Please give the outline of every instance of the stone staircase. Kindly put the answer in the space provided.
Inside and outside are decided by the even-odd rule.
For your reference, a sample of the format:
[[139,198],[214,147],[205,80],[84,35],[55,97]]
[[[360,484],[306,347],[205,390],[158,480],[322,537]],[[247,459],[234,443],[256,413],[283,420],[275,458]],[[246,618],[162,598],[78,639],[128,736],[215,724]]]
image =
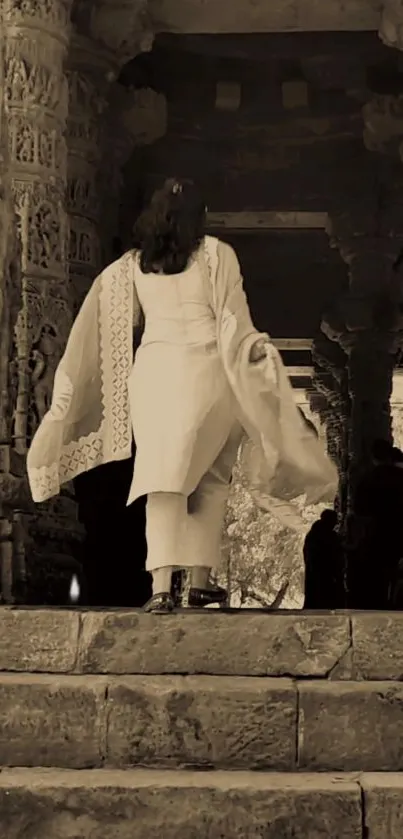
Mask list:
[[0,617],[0,837],[12,839],[329,839],[403,839],[403,614],[321,614],[206,611],[155,617],[132,611],[85,612],[73,611],[1,608]]

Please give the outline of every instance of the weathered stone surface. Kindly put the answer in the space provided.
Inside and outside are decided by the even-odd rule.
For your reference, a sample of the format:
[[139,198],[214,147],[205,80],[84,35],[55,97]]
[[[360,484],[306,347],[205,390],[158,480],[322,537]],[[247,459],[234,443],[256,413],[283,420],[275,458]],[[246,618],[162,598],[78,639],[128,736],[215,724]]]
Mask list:
[[392,682],[361,683],[345,682],[308,682],[299,684],[298,764],[300,768],[312,770],[353,771],[403,771],[403,686]]
[[325,3],[312,3],[312,0],[275,0],[269,3],[264,0],[248,0],[229,6],[223,4],[218,7],[214,0],[158,0],[153,17],[156,31],[172,31],[176,33],[224,33],[312,31],[355,31],[376,30],[380,23],[380,10],[378,0],[356,0],[347,4],[340,0],[329,0]]
[[164,617],[133,612],[88,613],[83,615],[83,629],[80,641],[79,669],[83,672],[91,673],[142,674],[182,674],[300,676],[325,676],[338,662],[350,645],[349,618],[344,615],[304,615],[300,613],[279,615],[261,612],[241,612],[222,614],[212,610],[203,614],[180,613]]
[[0,670],[56,672],[70,672],[75,667],[79,630],[79,614],[72,611],[19,609],[3,607],[0,610],[0,636],[2,640],[0,647]]
[[359,779],[364,793],[366,835],[372,839],[396,839],[403,836],[403,774],[379,774],[375,773],[364,775]]
[[403,628],[403,613],[395,612],[391,613],[361,613],[352,615],[353,661],[353,677],[358,679],[375,680],[403,680],[403,646],[402,642]]
[[191,677],[127,677],[123,679],[113,679],[109,686],[108,703],[108,735],[107,762],[113,766],[125,766],[138,764],[159,766],[182,765],[210,765],[225,768],[292,770],[295,766],[296,748],[296,689],[290,679],[263,679],[259,678],[195,676]]
[[362,839],[359,786],[352,781],[323,776],[229,772],[195,773],[144,771],[114,771],[98,770],[86,771],[6,770],[0,774],[0,821],[3,836],[9,839],[79,839],[140,839],[153,836],[169,839],[253,839],[260,837],[267,839],[323,839],[337,835],[346,839]]
[[59,676],[27,674],[2,674],[0,678],[0,765],[19,766],[58,766],[68,768],[83,768],[101,765],[102,755],[105,749],[103,739],[106,728],[103,710],[105,699],[106,681],[99,677]]

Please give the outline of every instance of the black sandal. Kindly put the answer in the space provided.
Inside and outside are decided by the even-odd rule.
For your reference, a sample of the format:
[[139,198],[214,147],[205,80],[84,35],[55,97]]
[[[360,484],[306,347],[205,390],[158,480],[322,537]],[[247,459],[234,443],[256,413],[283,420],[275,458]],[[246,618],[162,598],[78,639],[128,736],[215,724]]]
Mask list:
[[188,605],[191,608],[202,608],[208,605],[214,604],[225,605],[228,599],[228,594],[227,590],[219,586],[215,585],[205,589],[197,588],[189,588]]
[[160,594],[153,595],[148,602],[144,605],[144,611],[148,613],[153,613],[168,614],[173,612],[175,607],[174,601],[172,597],[169,593],[158,593]]

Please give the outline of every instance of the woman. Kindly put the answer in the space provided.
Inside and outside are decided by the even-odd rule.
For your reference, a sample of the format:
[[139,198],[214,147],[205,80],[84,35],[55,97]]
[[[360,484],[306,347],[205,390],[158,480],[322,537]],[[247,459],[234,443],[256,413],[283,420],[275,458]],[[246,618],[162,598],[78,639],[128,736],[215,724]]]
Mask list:
[[[206,208],[192,182],[170,179],[157,191],[136,225],[136,248],[104,271],[96,280],[85,301],[71,333],[66,351],[57,371],[51,409],[34,438],[28,458],[28,472],[34,500],[42,500],[55,494],[63,481],[101,463],[126,458],[133,428],[137,451],[128,505],[141,496],[148,495],[146,516],[147,568],[153,575],[153,595],[145,610],[169,613],[175,607],[170,594],[173,570],[191,568],[189,605],[201,606],[226,600],[226,591],[209,583],[210,573],[219,566],[221,534],[232,471],[244,431],[248,435],[243,457],[254,493],[288,499],[307,491],[320,496],[335,490],[335,471],[300,418],[282,364],[267,335],[260,335],[252,324],[236,254],[229,245],[205,235]],[[143,314],[144,334],[132,365],[133,331]]]

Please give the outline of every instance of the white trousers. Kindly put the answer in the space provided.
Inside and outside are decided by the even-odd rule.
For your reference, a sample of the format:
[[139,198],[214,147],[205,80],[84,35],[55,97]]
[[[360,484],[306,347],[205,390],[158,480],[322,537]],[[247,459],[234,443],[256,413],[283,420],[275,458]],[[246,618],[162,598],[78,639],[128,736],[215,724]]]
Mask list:
[[147,571],[151,572],[159,568],[169,567],[180,568],[207,567],[215,570],[219,567],[221,555],[221,540],[232,472],[243,433],[240,425],[236,422],[225,445],[209,471],[204,475],[195,491],[188,497],[182,494],[161,492],[153,493],[148,496],[146,509]]

